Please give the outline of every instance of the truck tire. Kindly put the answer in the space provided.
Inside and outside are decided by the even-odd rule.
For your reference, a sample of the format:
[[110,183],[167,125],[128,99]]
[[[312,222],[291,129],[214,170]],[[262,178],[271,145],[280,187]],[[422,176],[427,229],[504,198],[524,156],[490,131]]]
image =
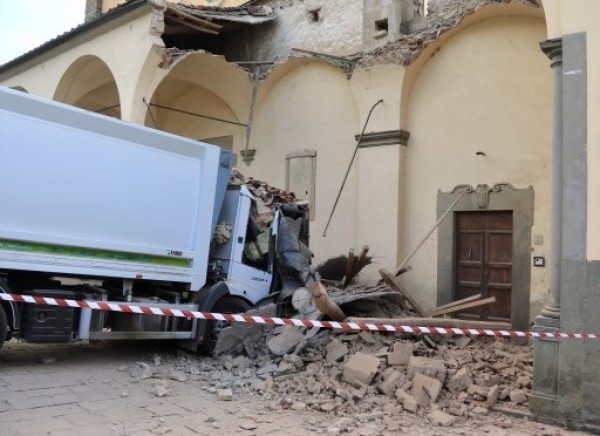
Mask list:
[[0,304],[0,347],[1,349],[7,337],[8,329],[7,321],[7,317],[3,307]]
[[[245,312],[251,309],[251,305],[242,299],[234,297],[230,295],[226,295],[218,300],[212,308],[210,312],[217,313],[227,313],[232,314]],[[208,325],[203,346],[204,350],[209,353],[213,352],[215,348],[219,332],[223,329],[230,325],[230,323],[226,321],[210,321]]]

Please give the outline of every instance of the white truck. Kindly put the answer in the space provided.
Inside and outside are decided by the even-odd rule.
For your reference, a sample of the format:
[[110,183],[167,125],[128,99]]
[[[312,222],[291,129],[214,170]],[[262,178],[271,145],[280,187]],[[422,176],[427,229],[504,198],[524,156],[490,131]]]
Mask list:
[[[286,268],[277,252],[278,231],[284,218],[297,230],[291,238],[293,246],[308,244],[307,208],[299,205],[272,205],[274,220],[267,226],[256,223],[256,199],[244,184],[229,186],[232,154],[218,147],[100,115],[6,88],[0,87],[0,292],[92,301],[120,302],[164,308],[233,313],[244,311],[266,299],[276,300],[285,284],[290,288],[301,285],[306,272],[291,265],[285,278],[279,273]],[[78,340],[145,339],[177,339],[184,347],[196,351],[201,346],[212,348],[218,327],[213,323],[168,317],[16,303],[0,300],[0,346],[14,335],[27,342],[56,342]],[[230,226],[231,237],[219,245],[212,240],[218,222]]]

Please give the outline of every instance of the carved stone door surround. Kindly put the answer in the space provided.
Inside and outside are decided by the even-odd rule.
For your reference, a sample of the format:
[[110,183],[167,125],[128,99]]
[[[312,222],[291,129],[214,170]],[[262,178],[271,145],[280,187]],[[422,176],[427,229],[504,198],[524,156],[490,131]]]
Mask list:
[[[531,264],[531,230],[533,223],[534,199],[534,192],[531,186],[525,189],[516,189],[509,183],[498,183],[493,185],[481,184],[474,187],[470,185],[459,185],[448,192],[438,192],[437,199],[437,214],[438,218],[447,211],[453,202],[465,191],[464,196],[453,209],[453,212],[478,211],[513,211],[513,259],[512,280],[513,286],[511,308],[513,327],[519,329],[527,329],[530,321],[530,286]],[[456,226],[454,213],[450,213],[438,228],[437,306],[452,302],[455,298],[455,257],[456,237],[455,232]]]

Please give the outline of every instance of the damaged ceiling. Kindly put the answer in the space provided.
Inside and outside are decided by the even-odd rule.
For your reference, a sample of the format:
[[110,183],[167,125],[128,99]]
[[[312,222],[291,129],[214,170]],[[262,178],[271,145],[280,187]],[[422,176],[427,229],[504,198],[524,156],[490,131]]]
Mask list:
[[201,32],[216,35],[226,31],[238,29],[243,25],[255,25],[273,21],[275,17],[273,9],[267,6],[246,6],[230,8],[226,8],[205,6],[198,6],[169,3],[165,3],[164,10],[165,32],[169,34],[180,33]]

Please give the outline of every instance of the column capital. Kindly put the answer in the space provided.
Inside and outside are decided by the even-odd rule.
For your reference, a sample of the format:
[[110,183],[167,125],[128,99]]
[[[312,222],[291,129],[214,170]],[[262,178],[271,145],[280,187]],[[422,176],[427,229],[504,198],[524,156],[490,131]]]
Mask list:
[[555,39],[551,39],[540,42],[540,48],[547,56],[552,62],[552,68],[559,64],[562,64],[562,38],[557,38]]

